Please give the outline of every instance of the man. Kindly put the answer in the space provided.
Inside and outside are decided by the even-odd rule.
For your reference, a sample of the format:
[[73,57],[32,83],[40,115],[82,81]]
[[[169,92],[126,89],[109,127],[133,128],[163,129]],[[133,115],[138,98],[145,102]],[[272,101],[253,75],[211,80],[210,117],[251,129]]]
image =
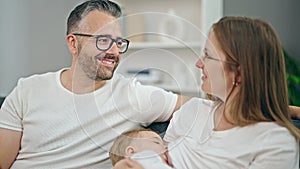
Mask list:
[[71,68],[39,75],[34,75],[28,78],[19,80],[18,84],[6,99],[0,111],[0,168],[110,168],[110,163],[108,159],[108,151],[115,137],[126,130],[137,128],[141,125],[147,125],[155,121],[166,121],[170,119],[173,112],[179,108],[188,98],[166,92],[159,88],[144,86],[133,80],[124,78],[114,72],[119,63],[121,56],[128,48],[129,41],[122,38],[120,25],[117,18],[121,16],[120,7],[115,3],[105,0],[90,0],[76,7],[71,13],[68,19],[66,40],[69,50],[73,57]]

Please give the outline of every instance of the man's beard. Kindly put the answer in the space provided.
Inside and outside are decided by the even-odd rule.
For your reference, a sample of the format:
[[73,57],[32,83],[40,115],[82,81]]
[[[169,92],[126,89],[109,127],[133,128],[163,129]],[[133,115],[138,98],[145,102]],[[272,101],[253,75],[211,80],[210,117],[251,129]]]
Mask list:
[[[88,57],[85,55],[79,55],[78,58],[78,63],[81,68],[89,79],[96,81],[108,80],[112,78],[115,71],[119,63],[119,58],[115,56],[105,55],[103,57],[103,54],[99,54],[93,57]],[[103,65],[101,65],[101,59],[110,59],[114,60],[115,64],[116,65],[112,68],[113,67],[107,67]]]

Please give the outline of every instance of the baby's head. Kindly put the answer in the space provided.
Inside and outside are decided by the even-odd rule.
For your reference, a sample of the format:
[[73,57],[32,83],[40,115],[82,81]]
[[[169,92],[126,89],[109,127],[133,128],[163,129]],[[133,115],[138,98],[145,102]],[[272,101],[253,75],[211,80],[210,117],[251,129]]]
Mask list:
[[119,136],[116,139],[111,147],[109,155],[112,162],[113,167],[117,162],[126,157],[130,157],[135,153],[137,153],[146,150],[151,150],[157,153],[161,156],[163,161],[167,162],[167,158],[165,153],[167,149],[166,148],[162,139],[158,134],[151,130],[147,129],[138,129],[134,130],[131,130],[123,133]]

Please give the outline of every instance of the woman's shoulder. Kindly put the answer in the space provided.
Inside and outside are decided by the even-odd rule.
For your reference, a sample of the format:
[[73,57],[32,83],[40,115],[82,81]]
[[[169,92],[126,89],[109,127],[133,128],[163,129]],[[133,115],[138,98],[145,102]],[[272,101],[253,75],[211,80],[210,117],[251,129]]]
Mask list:
[[248,127],[249,133],[251,133],[256,136],[256,140],[258,141],[262,141],[268,144],[268,145],[277,144],[290,144],[295,143],[295,145],[297,144],[297,140],[295,138],[289,131],[286,127],[280,125],[275,122],[261,122],[257,123]]
[[288,129],[287,128],[280,125],[275,122],[259,122],[257,123],[252,125],[252,128],[259,129],[261,130],[257,130],[265,133],[276,132],[274,131],[279,132],[284,132],[284,133],[288,132]]

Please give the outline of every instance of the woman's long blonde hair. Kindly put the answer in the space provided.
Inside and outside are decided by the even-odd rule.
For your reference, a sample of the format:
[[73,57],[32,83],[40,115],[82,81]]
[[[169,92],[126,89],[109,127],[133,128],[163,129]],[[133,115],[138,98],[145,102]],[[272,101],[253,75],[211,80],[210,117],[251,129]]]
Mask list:
[[[298,139],[300,139],[300,134],[299,129],[292,124],[289,112],[285,66],[282,46],[277,34],[271,25],[259,19],[253,19],[245,17],[231,16],[224,17],[212,26],[212,30],[214,33],[221,48],[225,53],[228,61],[235,62],[240,68],[239,72],[241,77],[240,87],[240,91],[238,95],[234,96],[236,101],[230,105],[230,114],[233,124],[240,126],[244,126],[264,121],[275,121],[280,125],[285,127]],[[237,72],[237,66],[230,65],[228,64],[229,69]]]

